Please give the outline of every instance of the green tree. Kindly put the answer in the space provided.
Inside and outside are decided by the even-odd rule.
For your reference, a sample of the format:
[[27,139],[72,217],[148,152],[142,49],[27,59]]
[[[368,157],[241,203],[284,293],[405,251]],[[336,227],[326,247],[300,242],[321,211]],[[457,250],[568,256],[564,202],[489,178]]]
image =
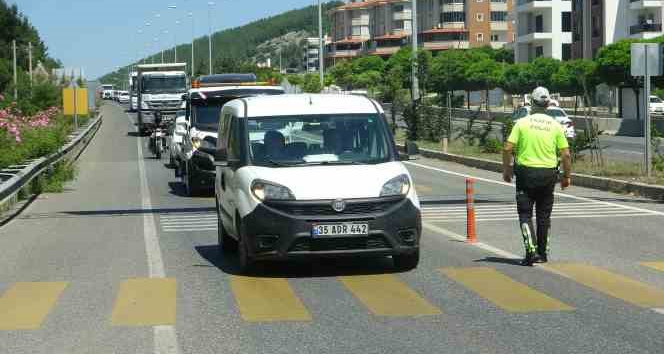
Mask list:
[[329,70],[329,73],[334,79],[335,84],[341,87],[346,90],[348,90],[352,88],[354,82],[353,65],[352,61],[346,60],[340,61]]
[[557,72],[560,65],[560,61],[556,59],[544,57],[539,57],[531,62],[531,71],[533,80],[536,86],[550,86],[552,79],[553,75]]
[[485,101],[487,112],[487,117],[490,118],[490,112],[489,91],[497,87],[503,80],[504,72],[502,64],[495,61],[493,58],[488,57],[471,63],[466,70],[467,80],[477,87],[482,89],[485,93]]
[[294,74],[290,75],[286,75],[288,76],[286,78],[289,83],[294,86],[301,86],[303,83],[303,79],[300,75]]
[[309,93],[320,93],[322,89],[320,82],[320,78],[319,74],[315,73],[307,73],[304,77],[302,87],[303,91]]
[[501,87],[504,91],[510,94],[523,95],[532,91],[536,86],[532,71],[532,65],[528,63],[517,63],[506,66],[503,77],[503,81]]

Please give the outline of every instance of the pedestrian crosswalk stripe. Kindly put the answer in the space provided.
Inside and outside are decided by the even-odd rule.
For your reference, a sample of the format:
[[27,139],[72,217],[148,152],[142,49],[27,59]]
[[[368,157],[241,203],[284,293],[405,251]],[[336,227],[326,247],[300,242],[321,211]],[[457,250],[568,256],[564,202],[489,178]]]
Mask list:
[[290,285],[287,279],[281,278],[258,278],[239,276],[232,276],[230,282],[241,316],[245,321],[252,322],[300,321],[311,321],[311,316],[309,312],[296,295]]
[[5,292],[0,300],[0,330],[30,330],[39,328],[48,314],[55,305],[61,294],[67,286],[67,282],[22,282],[15,284]]
[[174,325],[176,321],[176,280],[171,278],[143,278],[139,279],[131,279],[124,281],[121,285],[112,314],[112,324],[116,326],[143,326]]
[[591,265],[577,264],[549,264],[544,267],[550,268],[567,277],[581,284],[600,292],[613,297],[638,306],[650,308],[657,307],[664,307],[664,291],[647,284],[629,278]]
[[160,214],[159,221],[162,231],[170,233],[181,232],[192,232],[213,231],[217,231],[217,215],[213,212],[188,212],[184,213],[172,213],[161,215]]
[[[656,215],[656,212],[642,211],[636,211],[632,209],[618,205],[606,204],[591,202],[567,202],[554,204],[551,219],[558,219],[593,218],[617,217],[652,216]],[[518,220],[518,217],[515,203],[507,203],[493,202],[491,203],[474,205],[476,221],[503,221]],[[424,219],[430,222],[466,222],[466,206],[462,205],[454,205],[452,206],[427,206],[422,209],[422,215]],[[536,209],[533,214],[536,215]]]
[[359,299],[369,310],[373,315],[388,316],[406,316],[429,315],[436,315],[441,313],[440,309],[434,306],[401,281],[395,275],[379,275],[343,276],[338,278],[353,295]]
[[664,262],[642,262],[641,265],[654,269],[661,271],[664,271]]
[[500,308],[509,312],[520,313],[539,312],[562,311],[572,311],[574,308],[564,303],[514,280],[492,268],[486,267],[469,267],[465,268],[443,268],[439,270],[444,274],[463,285]]

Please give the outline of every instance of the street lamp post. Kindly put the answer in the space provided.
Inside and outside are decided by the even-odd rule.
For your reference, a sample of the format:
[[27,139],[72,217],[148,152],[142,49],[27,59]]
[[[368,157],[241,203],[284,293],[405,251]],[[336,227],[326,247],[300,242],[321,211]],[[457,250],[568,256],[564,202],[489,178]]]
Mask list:
[[[324,43],[322,21],[322,5],[321,0],[318,0],[318,15],[319,47],[319,69],[320,83],[322,89],[324,86]],[[308,64],[308,57],[307,62]]]
[[418,70],[417,63],[418,40],[417,7],[417,0],[411,0],[411,14],[412,18],[411,23],[412,52],[413,50],[412,57],[411,75],[412,77],[412,92],[413,106],[415,103],[419,98],[419,87],[417,71]]
[[195,38],[194,21],[193,12],[189,12],[188,14],[191,18],[192,30],[191,53],[191,77],[193,78],[195,74],[195,66],[194,49]]
[[[174,63],[177,63],[177,25],[179,25],[180,21],[176,19],[175,23],[176,25],[176,27],[174,31]],[[173,10],[177,9],[177,6],[175,5],[172,5],[168,6],[168,9],[173,9]]]
[[209,27],[208,36],[209,61],[209,73],[211,76],[212,72],[212,40],[211,34],[212,36],[211,13],[211,8],[216,4],[212,1],[208,2],[208,23]]

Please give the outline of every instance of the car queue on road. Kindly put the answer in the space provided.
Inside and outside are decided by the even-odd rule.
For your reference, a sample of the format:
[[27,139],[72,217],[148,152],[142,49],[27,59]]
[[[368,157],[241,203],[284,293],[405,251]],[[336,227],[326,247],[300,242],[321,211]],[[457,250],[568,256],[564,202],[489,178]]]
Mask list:
[[414,158],[418,152],[417,145],[410,144],[405,155],[399,153],[381,107],[377,102],[364,96],[344,95],[285,94],[284,89],[272,83],[258,83],[254,74],[220,74],[200,77],[182,97],[182,103],[168,132],[167,144],[169,164],[184,188],[186,197],[214,194],[217,223],[219,251],[238,253],[238,268],[244,273],[253,273],[257,262],[317,257],[347,257],[378,256],[391,257],[396,269],[407,271],[416,268],[419,262],[419,247],[422,230],[420,205],[411,176],[400,160]]

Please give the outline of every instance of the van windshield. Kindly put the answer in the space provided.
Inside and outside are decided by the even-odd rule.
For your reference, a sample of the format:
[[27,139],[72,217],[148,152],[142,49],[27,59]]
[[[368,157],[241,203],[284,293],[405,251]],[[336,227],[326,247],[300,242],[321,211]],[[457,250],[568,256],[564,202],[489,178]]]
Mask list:
[[247,122],[250,145],[250,156],[254,165],[271,166],[370,164],[384,163],[393,160],[393,153],[388,138],[387,129],[381,116],[374,114],[359,114],[355,115],[322,115],[249,118]]

